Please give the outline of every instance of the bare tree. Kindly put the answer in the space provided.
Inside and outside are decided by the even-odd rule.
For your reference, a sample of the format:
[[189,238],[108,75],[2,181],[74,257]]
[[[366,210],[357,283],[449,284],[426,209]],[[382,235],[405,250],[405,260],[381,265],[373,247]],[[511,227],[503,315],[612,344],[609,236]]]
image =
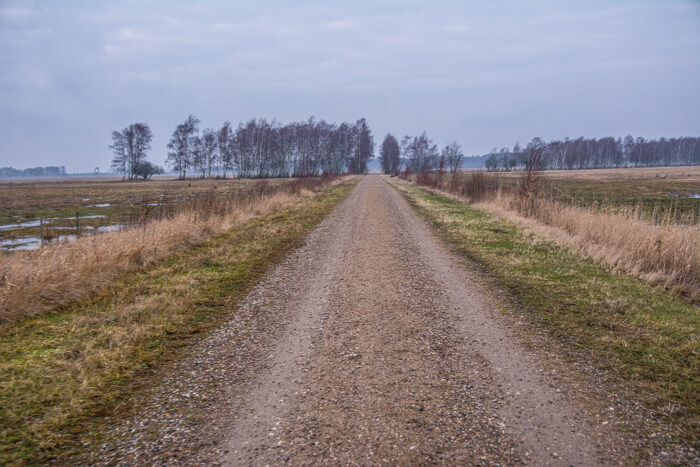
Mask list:
[[238,176],[249,178],[265,177],[314,176],[323,173],[338,174],[348,170],[356,173],[365,172],[368,162],[374,155],[374,144],[371,131],[366,121],[362,118],[354,124],[344,122],[339,125],[310,117],[307,121],[282,125],[275,120],[253,119],[239,124],[235,131],[227,121],[218,131],[206,129],[199,137],[198,120],[192,115],[184,124],[178,125],[168,145],[168,164],[180,173],[180,178],[185,178],[187,169],[193,168],[203,176],[212,176],[213,171],[222,170],[225,176],[228,171],[236,170]]
[[[687,165],[700,163],[700,138],[687,137],[651,139],[637,138],[628,135],[623,138],[606,137],[598,138],[583,138],[556,140],[544,143],[541,159],[541,167],[547,169],[585,169],[636,166]],[[489,170],[510,170],[517,167],[526,168],[529,160],[529,154],[526,150],[522,152],[517,144],[510,153],[505,147],[499,151],[495,148],[486,160],[486,165]]]
[[385,173],[397,174],[400,169],[401,153],[398,141],[391,133],[387,133],[382,144],[380,155],[380,160],[384,174]]
[[200,122],[194,115],[190,115],[185,122],[177,126],[168,144],[168,156],[166,162],[173,169],[179,172],[179,178],[184,180],[188,168],[192,167],[193,148],[198,137],[198,126]]
[[523,198],[528,198],[533,194],[535,183],[543,167],[543,156],[546,146],[543,140],[536,136],[527,146],[525,151],[528,153],[528,162],[520,182],[520,196]]
[[412,137],[404,137],[402,141],[403,145],[404,157],[407,164],[413,172],[426,172],[434,169],[438,161],[439,152],[437,147],[424,131],[420,136]]
[[446,162],[449,169],[450,173],[455,173],[460,167],[463,156],[461,149],[461,145],[456,141],[454,141],[443,148],[442,155]]
[[226,121],[217,133],[218,164],[223,173],[224,180],[228,171],[233,172],[235,159],[235,140],[230,122]]
[[355,135],[357,139],[357,144],[352,158],[349,162],[349,168],[351,173],[364,173],[367,167],[367,163],[374,157],[374,143],[372,134],[365,119],[361,118],[355,123]]
[[109,147],[113,153],[113,158],[111,164],[112,168],[123,174],[123,180],[126,180],[127,170],[127,163],[128,159],[126,138],[122,132],[116,131],[112,131],[112,139],[113,143]]
[[212,170],[216,164],[218,142],[216,131],[208,128],[204,130],[201,139],[201,156],[204,170],[206,171],[206,176],[211,178]]
[[113,151],[114,157],[112,161],[112,167],[123,173],[123,179],[127,178],[132,180],[137,178],[136,169],[140,164],[146,161],[148,151],[151,149],[152,133],[149,126],[144,123],[134,123],[125,128],[121,132],[115,131],[112,134],[113,144],[108,147]]

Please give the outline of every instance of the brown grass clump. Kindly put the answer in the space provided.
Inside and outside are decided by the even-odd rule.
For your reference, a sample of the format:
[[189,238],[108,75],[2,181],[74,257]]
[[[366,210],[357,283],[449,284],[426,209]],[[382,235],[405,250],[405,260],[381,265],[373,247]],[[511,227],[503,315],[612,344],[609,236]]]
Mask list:
[[521,225],[525,225],[562,245],[579,250],[596,260],[611,266],[616,270],[632,274],[653,283],[659,283],[673,291],[687,296],[693,301],[700,301],[700,226],[665,223],[656,226],[643,217],[638,209],[631,209],[616,213],[605,211],[585,210],[545,199],[530,199],[527,210],[517,209],[518,204],[508,193],[503,194],[478,205]]
[[0,323],[38,314],[47,309],[82,299],[120,273],[151,264],[167,255],[187,248],[252,217],[271,212],[302,196],[306,196],[333,180],[332,178],[298,179],[280,184],[270,184],[263,180],[250,185],[250,189],[223,194],[214,191],[179,207],[172,217],[158,221],[144,222],[134,227],[80,238],[74,241],[51,244],[39,250],[16,253],[0,258]]
[[582,252],[596,260],[609,265],[618,271],[631,274],[653,283],[657,283],[696,302],[700,300],[700,225],[684,225],[674,222],[671,215],[661,222],[651,223],[638,208],[619,209],[614,212],[603,206],[598,209],[583,209],[543,197],[538,197],[534,191],[524,196],[518,186],[498,186],[498,175],[481,172],[473,172],[469,175],[462,174],[437,186],[434,181],[423,185],[443,190],[528,228],[562,245]]

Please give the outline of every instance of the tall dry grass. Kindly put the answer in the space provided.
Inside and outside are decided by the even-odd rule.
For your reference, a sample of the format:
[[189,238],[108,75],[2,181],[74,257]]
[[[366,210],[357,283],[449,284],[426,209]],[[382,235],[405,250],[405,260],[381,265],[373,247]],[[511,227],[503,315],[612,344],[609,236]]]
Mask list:
[[155,262],[170,254],[185,249],[250,218],[271,212],[329,183],[333,183],[333,178],[297,179],[286,183],[272,185],[263,180],[255,183],[245,192],[231,192],[222,196],[214,192],[179,207],[172,216],[158,221],[146,222],[131,228],[82,237],[70,242],[51,244],[35,251],[19,252],[0,258],[0,323],[37,314],[47,309],[84,298],[117,275]]
[[[441,180],[435,175],[427,184],[424,176],[422,184],[447,192],[479,207],[495,213],[519,225],[524,226],[561,245],[579,251],[600,262],[612,266],[615,270],[633,275],[653,283],[660,284],[696,302],[700,301],[700,225],[683,225],[673,221],[673,216],[669,216],[660,222],[652,223],[643,214],[639,208],[612,211],[603,206],[595,210],[575,207],[534,194],[524,197],[516,186],[499,186],[498,175],[481,172],[473,172]],[[413,181],[419,181],[416,176]]]

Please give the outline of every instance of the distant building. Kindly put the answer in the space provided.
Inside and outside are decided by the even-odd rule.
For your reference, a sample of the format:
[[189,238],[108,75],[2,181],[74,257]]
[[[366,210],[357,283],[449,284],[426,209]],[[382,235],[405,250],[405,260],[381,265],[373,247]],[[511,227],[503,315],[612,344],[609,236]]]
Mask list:
[[95,167],[94,172],[95,174],[99,174],[100,172],[99,167]]

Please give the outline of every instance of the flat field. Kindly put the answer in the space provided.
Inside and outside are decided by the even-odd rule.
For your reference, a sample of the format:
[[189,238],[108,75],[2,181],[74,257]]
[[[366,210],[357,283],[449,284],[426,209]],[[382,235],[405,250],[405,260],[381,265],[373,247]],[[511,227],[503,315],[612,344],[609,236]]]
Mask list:
[[[685,224],[695,224],[700,222],[700,166],[685,166],[681,167],[668,167],[551,171],[544,171],[541,177],[542,195],[550,196],[554,199],[568,204],[597,209],[637,211],[642,216],[656,222],[669,222]],[[522,171],[503,174],[504,181],[513,183],[521,177]]]
[[[44,240],[48,241],[73,238],[78,233],[83,235],[100,231],[107,231],[147,219],[158,218],[171,214],[182,204],[199,197],[214,195],[223,196],[235,191],[246,191],[254,181],[248,180],[208,180],[196,179],[178,180],[161,178],[157,180],[125,182],[117,178],[88,178],[84,179],[52,179],[8,180],[0,181],[0,249],[6,251],[38,248],[40,242],[42,217],[44,226],[43,231]],[[266,182],[272,184],[285,183],[284,178]],[[78,228],[76,228],[76,214],[78,218]]]

